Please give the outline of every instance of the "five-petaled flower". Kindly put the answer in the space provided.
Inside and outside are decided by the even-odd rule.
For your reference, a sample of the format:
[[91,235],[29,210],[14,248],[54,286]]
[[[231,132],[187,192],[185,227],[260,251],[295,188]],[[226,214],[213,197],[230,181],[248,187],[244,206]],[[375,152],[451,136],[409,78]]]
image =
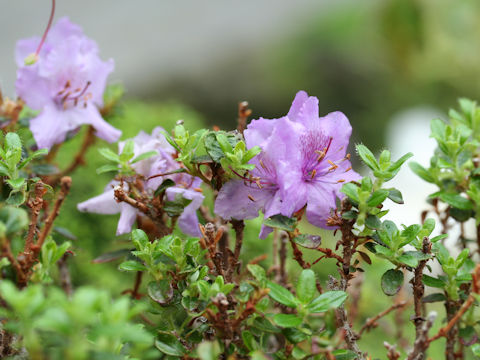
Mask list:
[[103,62],[98,55],[98,48],[95,42],[84,35],[81,28],[77,25],[73,24],[66,18],[62,18],[50,30],[35,62],[29,65],[25,65],[25,59],[34,52],[40,42],[40,38],[36,37],[18,41],[16,48],[16,60],[18,67],[16,86],[17,95],[21,97],[29,107],[40,112],[36,117],[30,120],[30,128],[39,148],[50,148],[55,144],[65,141],[68,133],[76,129],[83,124],[89,124],[95,128],[97,136],[109,142],[117,141],[122,132],[109,124],[100,115],[98,108],[102,106],[107,77],[113,70],[114,66],[113,59]]
[[[352,170],[349,156],[346,152],[352,129],[347,117],[342,112],[334,112],[319,118],[318,101],[317,97],[309,97],[304,91],[300,91],[296,96],[287,115],[278,119],[254,119],[244,132],[247,147],[260,146],[263,151],[250,162],[257,166],[246,177],[227,182],[219,192],[215,205],[215,212],[225,219],[249,219],[257,217],[260,210],[264,212],[265,218],[277,214],[291,216],[306,206],[306,215],[309,222],[318,227],[327,228],[326,221],[332,210],[336,208],[336,198],[344,196],[339,192],[344,183],[360,179],[360,175]],[[271,229],[263,226],[260,237],[266,237]]]
[[[178,196],[192,201],[184,209],[178,220],[178,225],[183,232],[192,236],[200,236],[196,211],[202,203],[204,198],[203,194],[199,191],[201,180],[184,173],[176,173],[150,178],[155,175],[168,173],[180,169],[180,164],[171,156],[176,152],[166,140],[163,134],[164,130],[160,127],[156,127],[150,135],[142,131],[133,139],[135,156],[151,151],[155,151],[159,154],[132,164],[135,171],[144,178],[144,189],[151,195],[165,179],[170,179],[175,182],[175,186],[167,188],[166,193],[167,200],[172,201]],[[144,215],[126,202],[117,202],[114,193],[114,188],[121,183],[115,180],[109,183],[102,194],[78,204],[77,208],[81,211],[103,214],[112,214],[121,213],[117,228],[117,235],[129,233],[137,217]],[[119,142],[119,152],[121,152],[126,142]],[[124,190],[128,193],[128,184],[124,182]]]

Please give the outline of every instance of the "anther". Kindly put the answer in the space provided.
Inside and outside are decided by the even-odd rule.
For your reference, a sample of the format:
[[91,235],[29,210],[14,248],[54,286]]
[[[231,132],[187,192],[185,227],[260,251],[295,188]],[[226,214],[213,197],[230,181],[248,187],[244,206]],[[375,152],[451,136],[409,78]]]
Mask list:
[[341,183],[345,182],[345,179],[341,179],[337,181],[337,183]]
[[256,201],[254,197],[249,194],[248,197],[252,202]]
[[347,155],[346,153],[345,159],[350,160],[351,155],[349,152]]
[[311,173],[311,179],[312,179],[316,176],[317,170],[315,169],[313,169]]
[[194,188],[193,190],[200,193],[203,193],[203,189],[199,188]]
[[344,171],[345,173],[353,169],[352,168],[351,166],[349,167]]
[[266,168],[262,160],[259,160],[259,162],[262,168],[265,169],[266,169]]

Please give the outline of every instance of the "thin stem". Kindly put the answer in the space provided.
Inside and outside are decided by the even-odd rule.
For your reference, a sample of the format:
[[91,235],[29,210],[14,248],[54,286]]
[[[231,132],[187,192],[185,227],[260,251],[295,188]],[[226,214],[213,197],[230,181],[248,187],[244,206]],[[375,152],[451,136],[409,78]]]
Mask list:
[[60,209],[63,203],[71,188],[72,180],[70,177],[66,176],[67,177],[62,177],[60,181],[61,185],[61,189],[55,203],[52,211],[49,215],[41,232],[39,236],[36,244],[35,251],[38,255],[44,242],[46,238],[49,234],[53,225],[54,220],[56,219],[59,214]]
[[394,304],[385,310],[381,312],[372,318],[367,319],[367,321],[362,327],[358,333],[358,339],[360,338],[364,331],[368,331],[372,328],[377,326],[376,322],[381,318],[385,316],[391,312],[397,309],[404,307],[407,303],[406,301],[401,301],[401,302]]
[[50,16],[47,26],[40,42],[36,50],[35,55],[37,58],[43,45],[46,39],[48,33],[52,24],[55,12],[55,8],[56,2],[55,0],[52,0],[52,4]]
[[61,178],[70,174],[80,166],[85,164],[85,157],[86,153],[90,146],[94,144],[95,140],[95,129],[90,125],[84,137],[81,147],[75,156],[71,164],[59,174],[52,178],[46,181],[51,185],[55,185]]

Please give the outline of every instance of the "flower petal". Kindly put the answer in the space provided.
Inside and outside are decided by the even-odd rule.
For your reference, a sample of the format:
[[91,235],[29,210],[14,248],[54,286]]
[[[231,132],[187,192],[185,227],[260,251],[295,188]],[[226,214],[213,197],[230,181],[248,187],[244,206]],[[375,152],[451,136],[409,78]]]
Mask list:
[[198,225],[199,224],[197,214],[196,212],[201,205],[204,199],[204,195],[196,191],[183,188],[175,187],[171,187],[173,188],[168,188],[166,192],[168,197],[175,197],[175,194],[181,194],[185,198],[191,200],[191,203],[186,206],[183,212],[178,219],[178,224],[181,230],[186,234],[192,236],[200,236],[201,234]]
[[138,211],[133,207],[125,203],[121,203],[121,214],[118,223],[117,228],[116,235],[121,235],[130,232],[138,214]]
[[259,189],[256,184],[249,185],[245,185],[243,180],[232,180],[223,185],[216,199],[214,212],[225,220],[236,219],[252,219],[257,217],[259,212],[265,205],[268,201],[272,199],[276,192],[266,189]]
[[307,219],[310,223],[316,226],[326,229],[332,229],[326,225],[326,221],[330,216],[331,210],[336,208],[336,198],[333,190],[327,187],[320,186],[318,184],[309,186],[308,195],[308,202],[306,211]]
[[293,121],[297,121],[300,111],[302,108],[305,102],[308,98],[308,94],[304,91],[298,91],[293,101],[289,111],[287,115],[288,118]]
[[83,202],[77,204],[77,210],[84,212],[88,212],[102,214],[115,214],[121,212],[121,205],[115,200],[114,196],[114,192],[113,188],[112,188],[97,196]]

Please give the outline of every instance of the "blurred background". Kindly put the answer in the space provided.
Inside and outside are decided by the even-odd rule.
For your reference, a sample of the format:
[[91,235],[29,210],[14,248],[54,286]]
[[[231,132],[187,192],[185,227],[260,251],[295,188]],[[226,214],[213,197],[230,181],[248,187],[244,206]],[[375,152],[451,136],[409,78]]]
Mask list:
[[[473,0],[336,0],[289,0],[199,1],[156,1],[83,0],[85,1],[58,1],[56,17],[68,16],[83,27],[86,34],[98,42],[102,59],[113,58],[117,67],[110,80],[122,83],[128,91],[122,113],[111,120],[113,124],[124,131],[124,138],[133,136],[141,129],[148,131],[159,125],[169,130],[177,119],[183,119],[190,129],[215,125],[228,129],[235,128],[238,102],[247,99],[253,111],[253,117],[278,117],[287,113],[295,93],[302,89],[320,99],[320,115],[341,109],[353,124],[353,143],[362,142],[377,152],[387,146],[396,158],[411,150],[417,161],[427,166],[434,147],[429,135],[429,121],[435,117],[445,117],[449,107],[455,107],[457,97],[480,98],[480,2]],[[101,216],[78,213],[75,204],[101,192],[109,180],[109,175],[95,176],[95,169],[105,162],[90,148],[89,164],[75,173],[73,195],[69,198],[59,222],[77,236],[75,264],[87,262],[106,251],[127,246],[125,241],[113,237],[117,216]],[[0,27],[0,85],[5,95],[14,96],[15,66],[13,54],[17,39],[43,34],[50,11],[50,0],[16,0],[2,3]],[[391,217],[407,224],[419,221],[419,213],[426,206],[423,200],[432,189],[425,185],[405,166],[395,184],[404,194],[406,205],[393,207]],[[76,283],[92,283],[117,291],[130,287],[131,276],[118,277],[113,264],[100,264],[90,267],[73,266]],[[365,300],[361,306],[362,317],[372,315],[371,307],[383,309],[387,297],[379,293],[379,271],[364,288]],[[59,160],[60,168],[78,148],[81,135],[62,148]],[[267,244],[246,243],[245,259]],[[318,269],[324,278],[333,267]],[[365,341],[375,344],[375,337],[368,335]],[[384,351],[379,345],[378,356],[384,357]],[[256,239],[256,229],[249,234]]]

